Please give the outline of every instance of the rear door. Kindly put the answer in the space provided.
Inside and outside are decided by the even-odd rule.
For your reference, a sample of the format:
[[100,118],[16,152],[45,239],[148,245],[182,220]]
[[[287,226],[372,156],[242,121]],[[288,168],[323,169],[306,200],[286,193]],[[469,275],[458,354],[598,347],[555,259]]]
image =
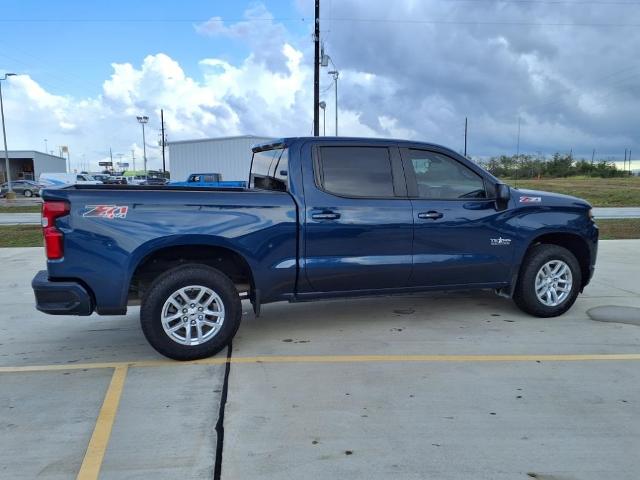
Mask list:
[[378,143],[367,144],[342,141],[335,144],[324,142],[312,148],[314,162],[312,167],[307,161],[304,176],[305,202],[304,269],[312,290],[320,292],[366,290],[404,287],[410,276],[413,227],[411,203],[406,197],[406,186],[398,148]]
[[495,200],[489,196],[483,177],[459,159],[444,151],[415,148],[402,148],[403,165],[407,176],[407,186],[413,209],[413,218],[415,225],[413,248],[413,267],[410,284],[416,286],[471,285],[500,283],[508,281],[513,250],[512,239],[503,229],[505,212],[497,211]]

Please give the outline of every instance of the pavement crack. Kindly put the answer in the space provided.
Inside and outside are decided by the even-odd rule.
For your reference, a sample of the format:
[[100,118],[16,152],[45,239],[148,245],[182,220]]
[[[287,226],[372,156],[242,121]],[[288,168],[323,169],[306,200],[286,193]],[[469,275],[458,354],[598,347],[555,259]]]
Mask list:
[[231,364],[232,350],[232,343],[229,343],[227,350],[227,361],[225,365],[225,371],[220,401],[218,419],[215,429],[217,436],[216,451],[214,469],[214,480],[220,480],[222,471],[223,448],[224,438],[224,417],[228,391],[228,384]]

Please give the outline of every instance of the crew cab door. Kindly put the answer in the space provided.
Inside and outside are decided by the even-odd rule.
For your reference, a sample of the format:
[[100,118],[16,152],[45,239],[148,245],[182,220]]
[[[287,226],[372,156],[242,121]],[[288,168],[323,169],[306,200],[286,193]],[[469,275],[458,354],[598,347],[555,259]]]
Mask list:
[[416,286],[472,285],[501,283],[509,281],[510,267],[515,239],[504,228],[507,212],[497,210],[495,199],[489,198],[483,177],[461,159],[457,159],[447,152],[420,148],[402,148],[401,152],[407,180],[407,187],[413,210],[414,230],[413,253],[413,266],[410,285]]
[[399,288],[407,285],[411,268],[411,253],[413,226],[411,202],[406,198],[406,186],[398,148],[378,143],[367,144],[344,141],[334,143],[323,141],[308,149],[313,156],[313,162],[303,162],[305,200],[304,253],[303,267],[312,292],[329,292]]

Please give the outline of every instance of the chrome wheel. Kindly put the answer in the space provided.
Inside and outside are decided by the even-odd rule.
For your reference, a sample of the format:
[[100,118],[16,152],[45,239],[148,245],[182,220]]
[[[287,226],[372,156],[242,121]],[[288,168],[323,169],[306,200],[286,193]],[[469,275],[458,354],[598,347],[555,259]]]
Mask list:
[[198,285],[193,285],[181,288],[170,295],[163,305],[161,317],[162,325],[165,332],[173,341],[183,345],[194,346],[201,345],[217,335],[224,322],[225,316],[224,305],[219,295],[209,288]]
[[572,288],[572,275],[570,267],[564,262],[560,260],[553,260],[546,263],[541,267],[536,275],[535,282],[535,287],[536,295],[539,301],[546,306],[553,307],[557,306],[564,302],[569,296]]

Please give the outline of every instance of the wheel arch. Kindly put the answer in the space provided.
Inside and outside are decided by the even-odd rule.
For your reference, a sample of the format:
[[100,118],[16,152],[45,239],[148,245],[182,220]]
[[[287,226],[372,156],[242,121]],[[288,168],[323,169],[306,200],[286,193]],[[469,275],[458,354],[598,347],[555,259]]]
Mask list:
[[581,274],[581,290],[586,286],[590,278],[590,273],[591,257],[592,253],[588,243],[583,237],[575,233],[569,232],[561,232],[546,232],[539,235],[532,239],[527,246],[522,255],[520,264],[518,271],[522,270],[522,263],[531,249],[536,245],[545,244],[557,245],[567,249],[575,256],[580,266]]
[[255,281],[253,269],[250,262],[245,255],[230,247],[223,241],[216,243],[215,239],[191,238],[187,240],[183,238],[156,245],[144,245],[137,249],[145,254],[132,255],[129,271],[127,294],[135,298],[142,298],[145,290],[153,279],[164,272],[174,267],[191,263],[208,265],[220,271],[229,277],[234,283],[242,288],[246,287],[250,294],[255,291]]

